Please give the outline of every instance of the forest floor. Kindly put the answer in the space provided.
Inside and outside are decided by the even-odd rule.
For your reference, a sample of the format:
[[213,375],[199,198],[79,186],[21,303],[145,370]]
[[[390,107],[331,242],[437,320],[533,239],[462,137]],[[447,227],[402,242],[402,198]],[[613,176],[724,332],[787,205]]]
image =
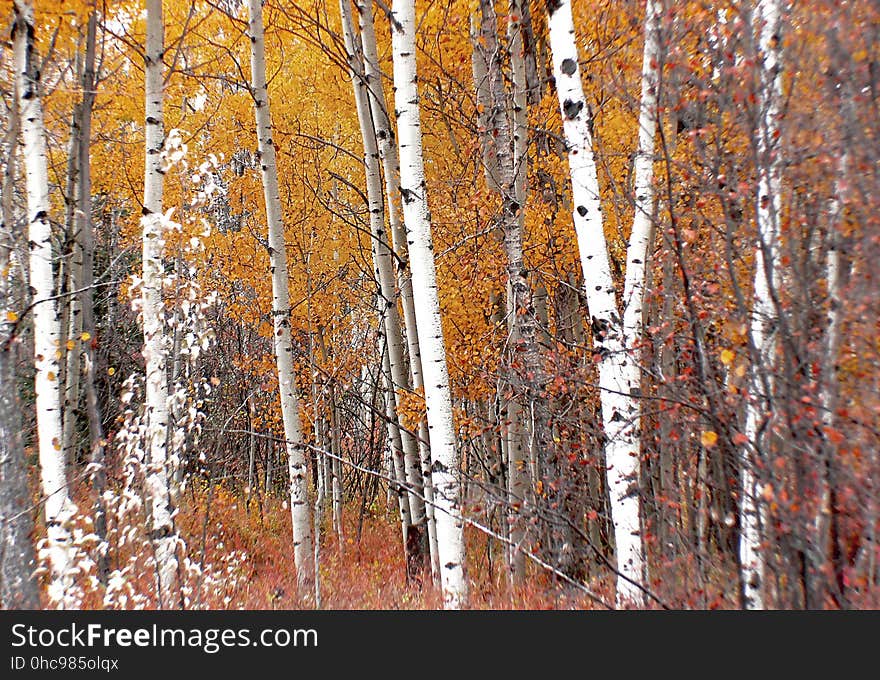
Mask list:
[[[180,499],[177,523],[190,565],[187,608],[266,610],[315,609],[315,591],[298,595],[292,545],[291,518],[287,503],[279,496],[246,499],[241,493],[217,484],[212,488],[197,484],[190,486]],[[320,608],[335,610],[383,609],[442,609],[442,598],[427,572],[418,582],[407,581],[398,520],[382,500],[370,507],[349,506],[344,509],[342,534],[334,531],[327,511],[321,537],[319,555]],[[527,563],[527,578],[522,586],[510,587],[502,543],[469,526],[466,530],[470,609],[601,609],[614,601],[611,571],[602,565],[592,568],[596,575],[583,585],[587,591],[566,584],[533,563]],[[699,609],[737,609],[738,603],[736,572],[731,560],[719,560],[717,551],[712,564],[698,569],[693,556],[675,563],[653,559],[648,608]],[[133,596],[111,606],[127,608],[155,607],[153,588],[149,565],[149,543],[141,543],[141,548],[116,548],[111,568],[120,568],[126,559],[139,552],[142,567],[129,572],[141,574],[131,585]],[[103,585],[85,594],[82,608],[103,608]],[[879,606],[880,594],[863,592],[858,602],[849,603],[857,608]],[[76,496],[81,508],[88,506],[86,489]],[[784,578],[776,587],[785,587]]]
[[[238,566],[239,578],[228,580],[226,591],[208,595],[204,603],[208,608],[281,609],[314,608],[314,596],[297,596],[291,536],[290,512],[281,498],[266,498],[246,504],[244,497],[217,486],[210,494],[189,493],[181,508],[179,525],[188,545],[191,559],[216,563],[232,551],[240,551],[247,556]],[[441,594],[431,583],[430,574],[426,574],[421,583],[406,583],[399,525],[393,512],[380,502],[377,507],[346,507],[341,536],[332,530],[327,512],[320,545],[319,569],[322,609],[436,609],[442,606]],[[607,569],[596,569],[598,575],[587,584],[590,594],[558,580],[535,564],[527,563],[528,576],[523,586],[510,587],[501,543],[468,526],[466,532],[470,591],[469,606],[476,609],[586,609],[605,608],[589,595],[613,604],[612,582]],[[693,564],[671,564],[652,580],[651,590],[659,598],[648,605],[652,608],[662,608],[662,602],[674,608],[737,608],[734,576],[720,569],[711,584],[693,584]]]
[[[214,593],[204,602],[210,609],[224,604],[220,600],[229,598],[227,608],[262,609],[294,609],[315,607],[314,595],[297,596],[289,509],[280,498],[254,499],[246,508],[245,498],[218,488],[211,495],[210,503],[198,494],[191,494],[181,508],[180,527],[188,543],[191,558],[214,563],[231,551],[240,551],[248,556],[239,565],[240,577],[231,581],[232,591]],[[325,609],[435,609],[443,607],[439,590],[432,585],[429,572],[418,583],[406,581],[399,526],[393,514],[384,508],[346,507],[343,518],[343,531],[340,536],[333,530],[326,512],[319,554],[321,607]],[[530,578],[527,585],[514,590],[509,587],[500,544],[474,531],[468,531],[469,551],[470,607],[481,609],[526,609],[591,608],[596,606],[587,596],[568,586],[559,586],[539,573]]]

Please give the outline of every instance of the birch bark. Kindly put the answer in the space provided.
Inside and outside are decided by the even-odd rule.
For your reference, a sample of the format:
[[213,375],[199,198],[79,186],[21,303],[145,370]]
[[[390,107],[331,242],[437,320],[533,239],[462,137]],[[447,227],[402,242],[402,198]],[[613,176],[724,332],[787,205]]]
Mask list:
[[15,353],[11,336],[15,326],[7,320],[14,307],[12,292],[11,257],[16,242],[13,196],[15,177],[15,156],[17,151],[19,128],[18,105],[13,92],[13,104],[7,115],[3,153],[4,159],[0,192],[0,607],[7,609],[40,609],[39,589],[34,574],[36,562],[31,536],[34,528],[33,516],[29,509],[31,502],[28,486],[26,460],[21,434],[20,407],[15,379]]
[[445,608],[456,609],[466,605],[467,585],[464,570],[465,553],[459,478],[459,457],[455,442],[450,385],[444,346],[423,160],[416,61],[414,0],[394,0],[391,13],[395,106],[398,118],[398,142],[400,165],[400,193],[403,203],[403,214],[412,271],[412,287],[424,378],[427,424],[430,435],[436,525],[441,584]]
[[388,446],[390,454],[389,476],[395,481],[390,486],[391,491],[396,498],[402,531],[402,539],[409,575],[409,566],[408,539],[411,525],[410,508],[406,487],[407,483],[401,433],[397,419],[396,404],[393,386],[394,382],[391,372],[387,348],[381,348],[383,358],[383,370],[386,396],[385,401],[385,412],[388,423]]
[[741,468],[740,537],[739,550],[743,603],[746,609],[765,609],[763,589],[766,569],[765,559],[761,552],[763,513],[759,500],[761,492],[756,470],[768,440],[768,419],[772,404],[774,351],[776,339],[777,310],[773,297],[779,278],[776,264],[779,256],[779,218],[781,202],[781,164],[778,146],[780,107],[782,95],[781,66],[781,8],[778,0],[758,0],[755,19],[760,58],[759,125],[756,131],[758,175],[756,202],[758,235],[755,259],[754,290],[749,333],[753,354],[753,363],[749,378],[750,400],[746,408],[745,434],[749,441],[741,450]]
[[[96,535],[103,541],[106,535],[106,510],[103,499],[106,483],[104,447],[104,435],[96,384],[96,363],[95,344],[97,340],[97,331],[94,315],[94,241],[91,206],[91,175],[90,152],[93,107],[96,95],[97,77],[95,70],[96,48],[97,14],[93,11],[88,18],[86,50],[82,80],[83,98],[82,103],[83,115],[78,158],[80,164],[78,194],[79,213],[77,223],[82,245],[82,286],[84,290],[82,300],[82,329],[91,336],[91,340],[84,341],[84,385],[87,417],[89,426],[89,461],[92,466],[92,481],[94,492],[94,526]],[[104,580],[109,572],[109,561],[104,550],[99,551],[97,573]]]
[[[825,274],[827,285],[828,308],[826,316],[825,343],[821,372],[821,387],[819,395],[822,427],[826,433],[836,426],[839,388],[839,356],[842,336],[843,306],[842,290],[847,264],[841,253],[842,241],[840,230],[841,216],[847,201],[848,151],[843,150],[839,160],[838,177],[835,183],[835,194],[829,206],[827,248]],[[838,473],[837,446],[826,436],[821,444],[820,467],[817,483],[818,507],[814,522],[816,533],[816,549],[812,561],[816,571],[820,573],[825,564],[831,562],[837,579],[841,579],[842,570],[833,548],[836,538],[835,496]]]
[[[822,424],[826,432],[836,427],[840,385],[839,366],[844,307],[843,288],[849,277],[851,266],[844,252],[843,218],[850,198],[852,137],[857,124],[853,114],[853,96],[851,84],[846,80],[846,70],[834,67],[834,87],[840,99],[839,105],[842,119],[838,165],[833,195],[828,205],[825,272],[828,306],[826,318],[825,343],[821,374],[820,404],[822,408]],[[839,447],[826,436],[821,445],[818,491],[819,503],[814,523],[817,532],[815,566],[818,573],[830,561],[834,569],[841,595],[845,589],[841,586],[843,567],[840,563],[839,551],[832,549],[837,539],[839,521],[835,508]],[[837,25],[832,25],[829,36],[833,51],[838,54],[847,54],[846,49],[841,45]]]
[[146,486],[150,501],[151,523],[150,535],[155,547],[160,608],[177,607],[181,596],[178,583],[177,540],[169,483],[171,475],[167,449],[168,416],[167,335],[165,324],[163,296],[164,265],[163,261],[164,233],[163,199],[164,171],[162,153],[165,139],[164,126],[164,20],[161,0],[146,0],[147,22],[145,57],[145,169],[142,225],[142,311],[145,367],[145,417],[147,421],[148,472]]
[[[504,82],[503,65],[494,4],[488,0],[481,0],[478,38],[474,51],[475,76],[483,74],[484,82],[476,81],[477,98],[485,107],[481,122],[482,141],[488,187],[500,195],[502,203],[500,220],[504,238],[503,244],[507,260],[507,313],[510,353],[507,357],[507,382],[510,398],[507,406],[506,431],[508,458],[508,501],[510,510],[509,527],[511,545],[509,558],[512,580],[519,583],[525,577],[525,558],[523,553],[527,522],[525,510],[529,504],[530,476],[526,442],[536,442],[539,426],[523,427],[523,417],[533,404],[541,369],[536,338],[536,323],[523,253],[523,240],[527,138],[525,68],[523,59],[519,20],[510,23],[511,53],[514,90],[509,98]],[[554,562],[559,563],[559,552],[553,532],[547,532],[544,543]],[[534,377],[522,379],[513,368],[519,355],[524,359],[525,373]],[[510,16],[518,16],[519,9],[516,3],[511,3]],[[545,440],[539,448],[542,457],[549,452]],[[510,117],[511,100],[514,113]]]
[[602,419],[606,439],[605,454],[617,559],[617,603],[638,606],[644,605],[643,592],[639,586],[644,577],[645,564],[639,511],[640,401],[640,372],[638,352],[642,324],[645,265],[649,244],[653,198],[651,190],[654,137],[656,126],[656,105],[659,3],[649,0],[646,13],[642,93],[639,121],[639,146],[636,158],[636,211],[627,249],[627,270],[624,283],[623,316],[619,315],[604,232],[600,192],[591,131],[591,114],[584,96],[579,70],[570,0],[553,0],[548,6],[549,33],[554,71],[568,152],[574,208],[573,216],[585,282],[585,290],[593,334],[593,352],[598,365]]
[[33,300],[36,405],[38,450],[47,534],[47,551],[52,580],[49,590],[50,599],[64,608],[70,604],[71,537],[69,523],[76,510],[69,497],[62,446],[61,398],[59,381],[60,369],[60,322],[54,287],[52,233],[50,218],[49,185],[44,119],[40,86],[39,59],[35,47],[34,7],[28,0],[17,0],[14,4],[14,51],[21,131],[23,136],[27,195],[30,284]]
[[309,592],[315,576],[315,568],[310,511],[306,476],[307,467],[296,393],[290,320],[289,289],[285,239],[267,87],[263,20],[261,0],[248,0],[249,24],[248,30],[251,50],[251,91],[254,101],[268,233],[268,241],[273,294],[274,344],[279,380],[279,388],[288,464],[295,564],[298,584],[303,593]]
[[[66,341],[77,343],[82,332],[82,294],[75,292],[82,288],[82,244],[77,222],[79,176],[81,161],[79,154],[81,149],[83,108],[81,102],[74,106],[68,150],[68,166],[66,184],[66,246],[58,277],[64,280],[68,296],[62,318],[61,328],[64,335],[61,339],[62,345],[67,345]],[[64,351],[64,382],[62,420],[62,450],[68,468],[72,470],[76,459],[78,444],[75,437],[76,415],[79,406],[81,353],[76,344],[73,349]],[[78,54],[76,61],[78,71],[80,60]]]
[[[372,116],[362,54],[355,33],[349,0],[340,0],[343,32],[363,146],[374,275],[378,285],[378,298],[380,321],[384,326],[389,366],[392,382],[388,387],[392,391],[410,389],[409,372],[406,363],[405,347],[397,304],[391,246],[385,228],[385,215],[378,143]],[[410,523],[407,531],[418,534],[424,530],[426,520],[421,466],[417,441],[408,430],[398,428],[403,449],[407,485]],[[417,536],[407,536],[404,548],[411,560],[408,564],[415,565],[417,555],[407,551],[407,545],[417,549],[423,541]],[[387,401],[395,404],[394,394],[389,394]],[[395,423],[399,422],[395,409]]]
[[[397,268],[397,282],[403,317],[402,329],[405,335],[412,389],[418,391],[424,388],[421,358],[409,260],[406,231],[403,220],[400,191],[400,164],[383,85],[383,74],[380,68],[374,25],[370,5],[362,0],[357,0],[364,61],[364,74],[369,94],[368,98],[377,140],[384,178],[388,220]],[[432,575],[434,582],[439,584],[440,568],[437,545],[433,484],[431,474],[430,442],[427,424],[422,420],[417,434],[426,515]]]

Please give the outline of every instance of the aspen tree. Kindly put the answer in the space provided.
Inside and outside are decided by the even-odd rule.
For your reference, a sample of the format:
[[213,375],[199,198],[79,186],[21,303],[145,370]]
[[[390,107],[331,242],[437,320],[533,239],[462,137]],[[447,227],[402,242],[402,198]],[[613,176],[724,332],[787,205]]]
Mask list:
[[[384,202],[378,145],[370,107],[362,56],[355,35],[349,0],[340,0],[343,36],[348,59],[363,146],[374,275],[378,284],[378,297],[380,309],[380,321],[384,326],[391,383],[385,386],[389,391],[386,397],[386,402],[393,403],[395,389],[409,389],[409,378],[400,319],[397,305],[391,246],[385,228]],[[419,533],[425,529],[425,506],[422,496],[422,474],[417,441],[407,429],[399,429],[403,449],[410,523],[408,531]],[[407,536],[405,545],[417,550],[422,542],[418,535]],[[414,560],[417,555],[407,555]]]
[[[511,23],[511,56],[514,90],[510,97],[505,86],[495,7],[489,0],[480,0],[479,39],[475,42],[474,74],[486,80],[475,82],[478,101],[485,106],[481,122],[484,161],[488,187],[499,194],[502,202],[500,221],[507,266],[507,318],[511,351],[508,363],[512,366],[516,355],[521,354],[531,379],[521,380],[509,366],[508,387],[511,393],[506,414],[508,497],[511,510],[509,525],[511,575],[514,582],[523,581],[525,570],[524,544],[527,521],[523,511],[527,505],[530,488],[529,460],[526,443],[534,442],[542,457],[548,450],[545,424],[533,418],[531,429],[522,427],[523,414],[529,410],[540,370],[540,359],[536,338],[536,321],[523,253],[523,237],[528,143],[525,71],[519,21]],[[546,542],[555,562],[560,562],[561,551],[556,550],[554,536],[548,534]],[[509,14],[517,17],[519,10],[514,3]],[[513,99],[513,117],[509,115],[510,99]]]
[[[821,418],[826,434],[836,426],[839,384],[839,355],[841,346],[844,302],[842,293],[844,280],[848,272],[846,257],[842,253],[841,220],[848,199],[849,145],[845,142],[838,161],[838,175],[828,210],[828,229],[825,274],[827,285],[828,308],[826,315],[825,343],[821,374],[822,382],[819,397],[822,409]],[[818,505],[814,523],[817,535],[815,556],[813,562],[816,569],[821,570],[829,557],[834,561],[836,552],[832,547],[837,535],[831,523],[838,521],[834,516],[838,463],[833,445],[826,436],[822,449],[818,479]]]
[[644,596],[639,585],[644,577],[644,548],[642,543],[638,487],[640,449],[640,372],[638,348],[642,325],[645,270],[653,212],[652,169],[656,126],[659,47],[659,2],[649,0],[646,13],[638,146],[636,157],[636,194],[634,224],[628,241],[622,317],[619,313],[604,232],[599,183],[593,148],[591,113],[584,96],[579,70],[570,0],[553,0],[548,6],[550,39],[554,71],[568,152],[574,207],[573,217],[585,282],[585,290],[593,334],[593,350],[598,366],[602,419],[606,441],[605,454],[617,559],[617,604],[644,605]]
[[150,502],[151,536],[155,549],[160,608],[178,607],[180,595],[178,580],[177,539],[170,488],[171,474],[167,446],[169,416],[167,363],[168,345],[163,302],[164,267],[163,262],[164,232],[163,195],[165,170],[163,152],[165,143],[164,120],[164,22],[162,0],[146,0],[145,93],[145,165],[142,228],[142,282],[141,309],[144,339],[145,377],[145,415],[147,427],[147,458],[148,470],[146,486]]
[[[74,106],[68,150],[68,166],[65,196],[67,205],[65,223],[66,239],[67,243],[58,277],[63,279],[68,298],[62,305],[62,343],[65,347],[63,372],[64,380],[62,403],[62,450],[67,466],[73,471],[77,452],[76,424],[80,393],[81,353],[77,347],[82,331],[82,293],[75,292],[82,288],[82,246],[77,214],[81,208],[78,204],[79,173],[81,168],[81,160],[79,156],[81,145],[83,108],[81,102]],[[71,342],[73,349],[67,349]]]
[[[91,201],[91,164],[90,157],[92,117],[98,79],[95,68],[96,50],[97,12],[91,12],[88,18],[85,57],[82,78],[82,123],[78,156],[80,167],[78,174],[77,201],[79,208],[77,215],[77,223],[82,245],[82,327],[87,335],[80,337],[83,343],[85,403],[89,429],[89,462],[93,466],[94,508],[94,525],[96,534],[102,541],[106,534],[106,510],[103,499],[106,484],[104,431],[101,419],[101,411],[96,384],[96,355],[97,331],[94,309],[94,276],[95,242],[93,231]],[[98,574],[103,580],[109,570],[107,555],[102,552],[98,558]]]
[[47,551],[52,580],[49,589],[50,599],[63,607],[69,603],[72,561],[72,549],[69,523],[77,509],[70,500],[63,455],[60,384],[60,321],[54,287],[52,233],[50,214],[48,169],[42,99],[40,88],[40,65],[35,43],[34,7],[28,0],[17,0],[14,4],[15,20],[13,37],[21,132],[23,140],[27,194],[29,258],[33,310],[37,435],[44,511],[47,528]]
[[315,575],[315,558],[312,546],[312,530],[307,482],[307,464],[296,391],[291,331],[288,275],[284,227],[278,181],[275,149],[273,139],[267,86],[264,32],[261,0],[248,0],[250,53],[251,57],[251,92],[254,102],[268,235],[268,244],[272,282],[274,333],[274,342],[290,484],[290,503],[297,582],[302,592],[308,592]]
[[393,67],[395,91],[395,106],[398,118],[398,145],[400,164],[400,194],[403,204],[403,214],[412,271],[412,286],[424,381],[427,422],[430,437],[436,525],[441,585],[445,608],[458,609],[467,603],[467,584],[464,571],[465,552],[459,476],[459,456],[456,446],[450,385],[443,337],[422,151],[422,140],[417,79],[415,35],[416,26],[414,0],[395,0],[391,9]]
[[[403,220],[400,190],[400,165],[395,136],[388,113],[388,107],[383,86],[383,74],[379,66],[379,59],[373,18],[370,3],[365,0],[358,0],[356,6],[358,11],[364,62],[364,76],[369,94],[369,103],[377,140],[384,178],[387,213],[392,246],[397,264],[397,276],[398,292],[403,314],[402,325],[405,335],[412,390],[418,391],[424,388],[421,358],[405,226]],[[426,421],[421,420],[417,431],[419,454],[422,466],[422,478],[432,575],[435,582],[439,584],[439,571],[433,485],[431,475],[431,460],[429,434]]]
[[12,104],[6,112],[6,128],[3,143],[2,185],[0,189],[0,607],[7,609],[36,609],[40,607],[39,591],[34,573],[36,565],[35,553],[30,537],[34,528],[33,516],[29,509],[31,501],[28,487],[26,458],[22,438],[19,397],[15,379],[15,356],[13,336],[17,314],[14,310],[11,269],[16,237],[15,231],[16,217],[13,199],[15,176],[15,158],[18,144],[19,122],[17,99],[13,90]]
[[758,36],[760,88],[758,94],[759,118],[756,136],[758,175],[756,202],[758,235],[754,263],[754,287],[749,337],[754,353],[749,379],[750,400],[746,408],[745,435],[749,441],[741,450],[740,542],[739,547],[743,604],[747,609],[765,609],[763,589],[766,571],[765,559],[761,552],[762,510],[759,500],[761,494],[756,469],[768,440],[767,419],[772,403],[774,350],[776,339],[777,308],[773,298],[779,282],[778,266],[779,252],[779,222],[781,203],[781,159],[779,149],[779,120],[782,95],[781,8],[778,0],[758,0],[754,19]]

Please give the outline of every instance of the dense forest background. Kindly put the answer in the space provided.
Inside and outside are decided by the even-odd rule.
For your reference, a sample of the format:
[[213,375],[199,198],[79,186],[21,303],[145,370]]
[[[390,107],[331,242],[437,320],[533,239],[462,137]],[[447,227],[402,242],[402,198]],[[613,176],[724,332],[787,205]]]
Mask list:
[[877,262],[880,257],[880,176],[880,4],[872,1],[470,0],[302,0],[2,0],[0,310],[0,597],[4,608],[867,608],[880,606],[880,358]]

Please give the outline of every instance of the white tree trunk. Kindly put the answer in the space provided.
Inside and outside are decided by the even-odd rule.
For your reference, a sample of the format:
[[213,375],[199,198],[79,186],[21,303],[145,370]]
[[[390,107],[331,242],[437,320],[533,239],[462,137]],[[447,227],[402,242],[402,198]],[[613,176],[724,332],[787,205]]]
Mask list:
[[[627,444],[606,459],[614,461],[625,460],[624,455],[634,464],[630,484],[637,484],[639,471],[638,460],[641,444],[641,352],[643,321],[645,313],[644,295],[648,260],[651,255],[654,234],[653,215],[654,202],[653,171],[655,139],[658,120],[658,97],[660,62],[660,33],[661,5],[659,0],[648,0],[646,7],[640,108],[638,123],[638,145],[634,162],[634,215],[632,228],[627,245],[624,287],[622,303],[624,352],[621,356],[621,370],[625,387],[623,398],[628,416]],[[627,537],[627,554],[643,559],[644,551],[638,525],[630,523],[632,533]],[[642,603],[642,593],[621,594],[620,583],[618,589],[619,601],[631,600],[635,603]],[[638,513],[638,498],[629,506],[630,499],[619,499],[619,503],[628,504],[625,513],[629,518],[633,512]],[[628,584],[626,590],[632,591],[632,584]],[[641,573],[633,569],[633,575]]]
[[52,581],[49,590],[50,599],[63,607],[70,604],[71,568],[72,551],[69,523],[76,510],[69,497],[62,446],[62,428],[59,378],[60,374],[60,325],[57,302],[53,299],[54,287],[47,155],[39,75],[40,63],[35,48],[34,8],[27,0],[15,0],[14,48],[21,130],[24,146],[28,215],[28,237],[30,252],[30,284],[33,300],[37,436],[48,545],[47,550]]
[[[826,432],[835,426],[838,401],[839,366],[838,359],[840,349],[843,314],[842,284],[847,266],[841,259],[841,218],[848,199],[848,151],[842,149],[838,164],[838,177],[835,183],[834,196],[829,204],[826,267],[825,277],[827,284],[828,308],[826,317],[825,342],[821,379],[820,400],[822,425]],[[831,542],[829,531],[834,510],[832,506],[832,489],[835,482],[834,474],[836,449],[826,435],[823,447],[823,454],[818,481],[819,506],[814,524],[817,532],[817,567],[821,567],[829,553]]]
[[638,488],[640,447],[639,424],[640,369],[637,347],[640,340],[645,267],[649,242],[653,197],[651,192],[653,147],[656,124],[656,59],[651,58],[657,51],[658,8],[654,1],[648,3],[636,181],[637,197],[633,231],[628,245],[623,321],[618,313],[604,232],[598,175],[592,145],[590,113],[582,90],[570,0],[562,0],[549,6],[549,31],[554,71],[568,150],[574,209],[573,215],[585,282],[585,290],[593,332],[593,351],[598,360],[599,384],[603,423],[607,443],[605,453],[617,558],[617,600],[619,605],[644,605],[643,591],[637,586],[643,581],[644,557],[640,525]]
[[[839,354],[842,337],[843,311],[843,288],[850,271],[848,260],[842,253],[844,242],[842,219],[849,201],[852,137],[856,123],[854,118],[852,84],[846,80],[846,70],[838,72],[834,82],[838,95],[841,116],[837,174],[833,194],[828,205],[825,274],[828,302],[824,353],[822,365],[820,399],[822,424],[826,434],[822,443],[817,494],[819,501],[814,524],[817,533],[815,567],[820,571],[829,560],[834,561],[834,553],[831,549],[834,536],[831,530],[834,519],[833,496],[837,482],[837,466],[838,446],[826,435],[837,423],[836,413],[839,397]],[[829,36],[835,45],[841,45],[837,26],[832,26]]]
[[290,321],[289,289],[284,228],[270,115],[266,76],[264,35],[261,0],[248,0],[250,45],[251,49],[251,91],[254,101],[258,140],[268,231],[268,241],[273,294],[274,344],[278,371],[281,406],[288,461],[294,553],[298,584],[303,593],[309,592],[315,573],[310,507],[308,502],[307,467],[296,393]]
[[[660,58],[660,25],[661,11],[660,0],[648,0],[646,10],[640,108],[638,124],[638,147],[634,162],[634,219],[627,250],[623,303],[624,342],[628,351],[629,367],[635,371],[634,379],[638,385],[639,356],[637,348],[641,341],[644,312],[644,292],[648,259],[652,245],[654,192],[653,183],[654,152],[657,123]],[[635,411],[640,414],[641,408],[639,400],[635,400]],[[632,426],[638,432],[638,420]]]
[[[97,12],[93,11],[88,18],[83,72],[81,81],[83,93],[81,108],[80,150],[77,154],[79,165],[77,195],[77,225],[82,245],[82,328],[91,335],[93,340],[83,341],[84,372],[83,377],[86,409],[89,426],[89,460],[94,498],[93,517],[95,534],[103,541],[106,537],[106,509],[103,497],[106,486],[106,473],[104,467],[104,436],[96,384],[96,355],[94,342],[98,341],[94,315],[94,253],[95,249],[91,209],[91,176],[90,149],[93,111],[98,80],[95,70],[97,33]],[[100,551],[97,560],[97,574],[104,583],[110,570],[107,551]]]
[[390,456],[388,475],[394,482],[388,485],[391,492],[396,498],[402,529],[402,540],[406,557],[410,558],[407,551],[407,541],[411,524],[410,507],[406,490],[407,481],[402,442],[397,417],[395,396],[387,348],[381,348],[383,359],[383,370],[385,386],[385,411],[387,420],[388,438],[388,448]]
[[[331,501],[333,516],[333,526],[338,539],[342,544],[344,537],[343,514],[343,491],[341,437],[334,387],[331,383],[329,395],[330,433],[331,453],[330,468],[332,476],[331,490],[332,494]],[[319,564],[316,559],[315,566],[316,574]]]
[[[424,387],[420,350],[405,227],[403,222],[400,189],[400,165],[394,134],[388,114],[388,107],[384,91],[373,20],[370,3],[365,0],[357,0],[364,60],[364,73],[369,93],[369,102],[383,168],[388,219],[394,253],[397,260],[397,279],[407,346],[412,388],[417,391]],[[418,433],[419,456],[422,464],[422,480],[428,531],[432,576],[435,583],[439,584],[440,575],[439,570],[440,564],[438,555],[429,435],[426,423],[421,422]]]
[[64,349],[65,365],[65,382],[62,415],[62,448],[66,464],[72,471],[75,467],[77,444],[75,433],[76,413],[79,404],[81,355],[79,343],[82,330],[82,294],[74,292],[82,288],[83,258],[82,239],[78,215],[82,208],[78,204],[81,161],[79,155],[82,145],[83,108],[81,103],[74,106],[69,144],[67,191],[68,212],[67,219],[67,237],[70,243],[70,252],[66,259],[67,268],[61,267],[62,277],[66,269],[67,289],[69,294],[67,302],[66,323],[62,320],[62,332],[66,331],[66,337],[62,337],[62,344],[71,341],[75,343],[73,350]]
[[424,381],[428,428],[430,435],[436,525],[441,584],[445,607],[457,609],[467,604],[467,585],[464,571],[465,551],[459,480],[459,458],[455,440],[450,385],[445,353],[424,170],[417,81],[414,0],[395,0],[392,7],[392,46],[400,167],[400,186],[412,274],[412,285]]
[[[471,15],[472,69],[472,73],[475,89],[477,132],[480,145],[484,176],[488,189],[495,192],[500,192],[501,188],[498,183],[497,160],[494,154],[491,133],[490,119],[492,106],[490,98],[489,81],[489,58],[487,46],[481,44],[480,38],[484,19],[481,13]],[[515,49],[512,41],[511,50]]]
[[523,19],[526,12],[526,0],[511,0],[509,7],[508,37],[510,54],[511,70],[513,115],[512,119],[514,179],[514,198],[521,207],[518,216],[521,232],[525,226],[525,209],[527,197],[528,153],[529,140],[528,121],[528,91],[529,87],[526,62]]
[[[409,390],[410,384],[398,309],[390,241],[385,229],[385,216],[378,144],[372,117],[362,58],[357,43],[351,13],[350,0],[340,0],[343,33],[363,145],[374,276],[378,284],[378,301],[380,322],[384,325],[392,383],[389,387],[393,392],[398,389]],[[410,432],[404,429],[400,433],[403,448],[408,494],[410,525],[416,532],[425,525],[425,506],[422,496],[422,474],[417,441]],[[395,410],[395,423],[399,421]],[[413,538],[415,546],[420,543]]]
[[[498,35],[497,15],[493,3],[481,0],[479,38],[475,45],[474,63],[485,67],[487,92],[483,95],[489,106],[482,124],[487,127],[483,143],[489,145],[487,174],[502,200],[500,215],[507,272],[507,313],[510,353],[506,358],[507,382],[513,390],[507,406],[506,440],[508,484],[510,560],[512,582],[522,581],[524,574],[524,545],[530,512],[523,512],[532,502],[530,464],[536,478],[555,480],[565,476],[564,464],[551,442],[548,408],[541,394],[546,377],[539,342],[540,314],[535,302],[541,297],[532,291],[524,257],[524,239],[528,137],[527,96],[528,88],[521,19],[525,16],[525,6],[516,0],[510,3],[508,30],[512,83],[512,92],[508,93],[504,80],[502,49]],[[578,568],[570,527],[565,521],[540,522],[540,546],[545,558],[566,573],[575,573]],[[551,483],[543,503],[561,513],[566,513],[568,492]],[[477,82],[478,100],[483,86]]]
[[[511,582],[520,584],[525,576],[525,544],[528,522],[527,510],[531,486],[526,445],[528,428],[522,424],[531,381],[522,386],[513,365],[516,354],[524,357],[529,369],[539,369],[536,354],[534,317],[523,255],[523,237],[527,132],[522,120],[526,113],[524,71],[519,19],[510,23],[510,44],[514,81],[514,117],[509,116],[510,98],[504,83],[503,65],[496,12],[492,1],[480,0],[478,26],[472,38],[475,85],[478,104],[485,107],[479,118],[485,174],[489,190],[498,193],[502,202],[500,221],[506,258],[507,279],[506,314],[510,352],[505,358],[506,383],[511,393],[506,410],[505,436],[507,449],[509,560]],[[544,549],[554,551],[554,538],[547,533]],[[514,2],[510,8],[510,15],[520,14]],[[515,138],[514,127],[520,135]]]
[[17,98],[14,92],[5,125],[0,176],[3,185],[0,191],[0,607],[7,609],[40,609],[39,587],[34,573],[36,566],[34,546],[31,537],[34,527],[34,518],[29,509],[32,501],[27,478],[27,465],[22,437],[21,411],[15,372],[16,348],[9,340],[16,327],[9,317],[15,305],[12,293],[11,256],[17,239],[15,231],[16,222],[14,205],[15,161],[18,145],[19,123]]
[[760,500],[761,491],[755,471],[769,439],[767,429],[773,389],[773,361],[777,312],[773,297],[778,281],[779,220],[781,201],[781,167],[778,143],[780,106],[782,94],[781,67],[781,11],[779,0],[758,0],[755,19],[758,35],[760,62],[759,122],[757,134],[758,184],[756,197],[758,238],[755,255],[754,293],[749,334],[754,353],[749,382],[749,401],[746,408],[745,434],[749,442],[741,449],[740,558],[744,606],[750,609],[763,609],[765,605],[763,590],[766,569],[764,557],[761,553],[762,507]]
[[163,261],[164,231],[163,203],[164,173],[162,154],[164,143],[163,101],[164,97],[164,22],[161,0],[146,0],[147,22],[145,57],[145,169],[142,225],[142,260],[143,264],[142,305],[145,369],[145,417],[147,421],[148,472],[146,486],[150,501],[151,523],[151,538],[154,544],[157,564],[158,592],[160,606],[164,608],[175,607],[179,604],[178,566],[176,553],[177,541],[169,483],[172,472],[169,465],[167,446],[168,418],[168,379],[166,370],[168,343],[164,314],[163,291],[164,269]]

